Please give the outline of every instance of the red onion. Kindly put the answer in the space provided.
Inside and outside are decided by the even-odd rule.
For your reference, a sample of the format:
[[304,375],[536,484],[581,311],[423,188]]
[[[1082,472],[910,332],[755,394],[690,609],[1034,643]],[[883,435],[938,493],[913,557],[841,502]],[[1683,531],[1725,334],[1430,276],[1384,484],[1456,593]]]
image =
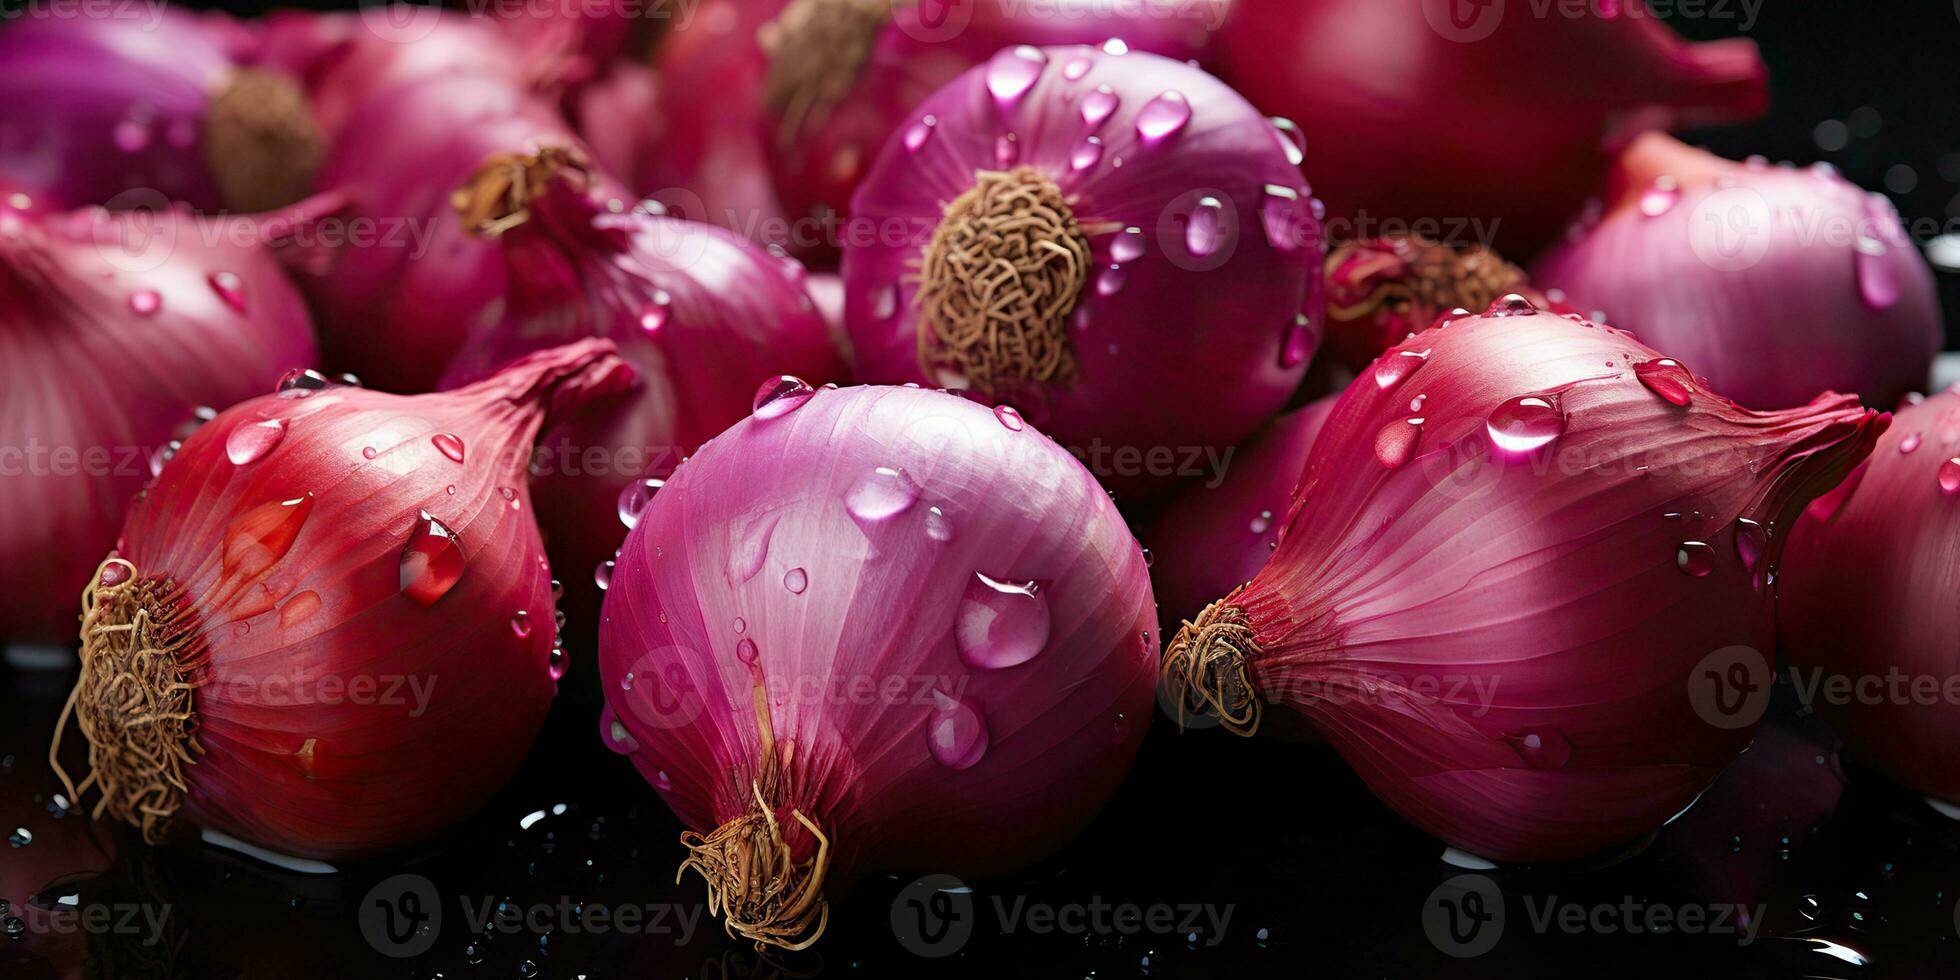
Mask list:
[[1762,409],[1799,405],[1824,390],[1856,392],[1872,405],[1889,406],[1925,383],[1944,336],[1932,275],[1886,196],[1862,192],[1824,165],[1806,170],[1754,161],[1738,165],[1654,133],[1638,140],[1623,154],[1607,184],[1607,205],[1594,224],[1582,219],[1565,244],[1534,267],[1533,281],[1562,288],[1604,309],[1614,322],[1695,367],[1742,404]]
[[357,857],[428,838],[486,801],[514,771],[542,722],[564,664],[552,623],[551,581],[523,478],[533,442],[548,421],[629,385],[632,372],[604,341],[588,341],[531,356],[478,385],[450,393],[405,397],[325,384],[319,376],[295,371],[277,393],[233,406],[195,434],[132,507],[120,540],[83,596],[82,672],[58,729],[56,747],[71,715],[89,744],[90,775],[69,795],[100,789],[93,809],[137,826],[154,843],[180,820],[292,855],[313,858]]
[[234,48],[239,29],[224,15],[145,10],[104,16],[24,18],[0,34],[0,77],[8,78],[8,98],[0,101],[0,173],[61,203],[125,205],[120,195],[138,189],[207,209],[265,210],[294,202],[305,193],[323,147],[299,87],[289,76],[240,63]]
[[1166,694],[1184,710],[1215,711],[1232,731],[1255,731],[1267,702],[1305,715],[1392,808],[1450,844],[1496,860],[1533,862],[1576,858],[1639,838],[1685,807],[1746,744],[1753,720],[1715,714],[1723,692],[1707,692],[1707,676],[1751,658],[1767,698],[1773,579],[1785,530],[1805,503],[1840,480],[1870,449],[1887,420],[1841,395],[1775,414],[1744,411],[1624,332],[1538,311],[1514,294],[1481,316],[1453,319],[1388,352],[1344,393],[1318,437],[1270,562],[1248,583],[1192,620],[1166,649]]
[[572,147],[578,143],[552,103],[490,77],[453,73],[414,81],[379,93],[365,102],[346,124],[362,138],[337,140],[321,171],[321,185],[345,192],[355,203],[343,238],[306,256],[300,282],[319,313],[326,360],[336,370],[351,370],[371,385],[390,391],[430,391],[471,332],[504,291],[503,259],[494,246],[479,239],[456,218],[449,197],[490,156],[547,144]]
[[1841,734],[1851,754],[1908,787],[1960,807],[1960,705],[1952,678],[1960,675],[1960,605],[1952,601],[1960,586],[1960,389],[1950,389],[1900,410],[1867,464],[1840,488],[1813,504],[1793,527],[1780,587],[1778,610],[1782,650],[1793,663],[1799,692]]
[[[1194,451],[1231,445],[1275,413],[1298,386],[1318,340],[1322,246],[1316,207],[1297,166],[1298,148],[1231,89],[1195,68],[1148,54],[1115,55],[1087,47],[1008,48],[921,103],[914,120],[889,142],[855,200],[842,273],[857,368],[863,380],[921,382],[967,388],[986,398],[1015,402],[1057,439],[1088,454],[1099,476],[1126,491],[1167,486],[1163,453],[1174,467]],[[1113,466],[1097,462],[1114,446]]]
[[631,515],[633,494],[644,502],[644,478],[663,479],[684,456],[748,414],[757,385],[785,371],[820,382],[843,377],[844,364],[803,286],[800,263],[775,257],[722,228],[632,210],[613,214],[594,193],[595,181],[575,151],[549,146],[532,155],[494,157],[457,194],[464,224],[499,242],[508,286],[503,306],[461,353],[442,380],[445,388],[477,380],[517,355],[589,336],[613,340],[643,382],[631,406],[601,418],[585,419],[549,432],[533,480],[540,521],[559,567],[581,570],[571,578],[568,613],[597,612],[598,595],[587,572],[614,556],[626,531],[610,514]]
[[1319,432],[1339,398],[1338,394],[1326,396],[1276,418],[1237,449],[1218,483],[1190,487],[1171,499],[1153,519],[1144,538],[1156,556],[1151,577],[1161,606],[1170,617],[1192,617],[1212,601],[1252,579],[1270,556],[1296,486]]
[[[1120,781],[1147,728],[1157,656],[1144,557],[1107,495],[1081,466],[1013,413],[925,389],[873,387],[817,391],[785,378],[758,395],[756,412],[702,449],[654,497],[629,535],[607,596],[599,659],[609,705],[600,726],[608,745],[627,754],[689,828],[684,869],[700,872],[730,934],[799,949],[818,938],[828,917],[827,903],[871,870],[919,866],[975,874],[1012,870],[1059,846],[1082,827]],[[744,868],[774,867],[766,880]]]
[[73,601],[122,524],[124,507],[150,476],[152,453],[161,453],[205,407],[223,407],[267,388],[286,370],[317,357],[304,305],[262,243],[270,228],[249,219],[197,219],[180,210],[44,213],[23,194],[0,194],[0,413],[0,444],[13,448],[0,461],[0,572],[6,599],[0,603],[0,639],[44,643],[73,642],[75,626]]
[[1514,292],[1527,296],[1538,308],[1560,313],[1581,311],[1565,303],[1561,292],[1549,296],[1527,285],[1524,273],[1487,248],[1474,245],[1459,249],[1413,235],[1391,235],[1345,242],[1330,249],[1325,265],[1327,300],[1326,350],[1343,366],[1358,372],[1387,350],[1457,309],[1483,310],[1499,297]]
[[1235,0],[1219,41],[1230,82],[1263,110],[1292,118],[1306,135],[1315,185],[1335,215],[1338,238],[1360,238],[1392,231],[1403,222],[1437,222],[1437,237],[1454,246],[1500,234],[1506,251],[1525,256],[1550,239],[1593,189],[1619,142],[1642,129],[1728,121],[1758,115],[1768,103],[1767,76],[1752,41],[1684,42],[1637,0],[1589,6],[1581,17],[1534,2],[1457,4],[1443,0]]

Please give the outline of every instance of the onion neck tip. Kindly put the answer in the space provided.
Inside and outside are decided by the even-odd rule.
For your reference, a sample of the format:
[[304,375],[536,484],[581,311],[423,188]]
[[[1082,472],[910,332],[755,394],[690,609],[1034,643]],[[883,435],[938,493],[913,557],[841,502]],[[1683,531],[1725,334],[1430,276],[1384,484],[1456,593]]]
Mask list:
[[1165,695],[1175,707],[1179,729],[1188,728],[1187,718],[1211,716],[1228,731],[1245,737],[1257,733],[1264,709],[1252,682],[1248,660],[1260,652],[1243,608],[1226,599],[1207,606],[1195,619],[1187,621],[1165,649],[1161,678]]
[[817,842],[816,852],[808,861],[798,864],[769,803],[757,783],[751,783],[755,807],[704,835],[691,829],[682,833],[681,842],[689,851],[676,876],[677,883],[690,870],[700,873],[707,885],[709,914],[724,914],[724,926],[729,936],[751,939],[759,952],[769,945],[792,951],[807,949],[821,937],[827,925],[829,910],[821,888],[830,860],[830,842],[814,822],[797,809],[790,813]]

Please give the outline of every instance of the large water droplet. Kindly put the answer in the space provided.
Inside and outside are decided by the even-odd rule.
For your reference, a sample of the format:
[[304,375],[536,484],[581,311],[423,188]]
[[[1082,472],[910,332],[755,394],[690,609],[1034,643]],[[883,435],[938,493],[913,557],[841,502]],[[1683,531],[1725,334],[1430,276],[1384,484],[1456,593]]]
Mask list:
[[846,492],[844,502],[850,513],[860,522],[881,522],[905,512],[917,501],[920,489],[902,469],[893,467],[877,467],[872,473],[861,479]]
[[766,562],[773,533],[781,518],[781,514],[773,512],[752,517],[735,530],[726,564],[726,572],[731,582],[737,584],[746,582],[755,576]]
[[313,370],[296,368],[286,372],[276,386],[275,390],[280,396],[290,398],[303,398],[330,387],[332,383],[325,375]]
[[815,394],[816,388],[796,376],[780,375],[762,383],[755,394],[752,404],[752,412],[758,418],[767,420],[781,417],[802,406]]
[[1673,359],[1661,358],[1642,361],[1633,366],[1636,376],[1643,385],[1673,405],[1686,407],[1692,400],[1692,377],[1685,367]]
[[1431,351],[1426,348],[1421,350],[1392,351],[1377,359],[1372,372],[1376,385],[1383,391],[1391,390],[1403,383],[1418,369],[1425,364]]
[[1040,49],[1029,45],[1021,45],[998,52],[990,61],[985,71],[985,85],[999,103],[1010,104],[1021,98],[1038,80],[1047,62],[1047,57]]
[[941,542],[951,541],[954,536],[954,527],[950,518],[936,505],[928,508],[924,523],[926,536],[930,539]]
[[640,746],[614,712],[608,705],[602,711],[600,726],[603,741],[614,752],[628,756],[638,751]]
[[1937,483],[1942,492],[1950,496],[1955,495],[1960,495],[1960,455],[1944,461],[1939,467],[1936,474]]
[[162,302],[161,296],[157,291],[146,289],[131,294],[128,301],[130,309],[135,313],[141,316],[150,316],[161,310]]
[[1280,360],[1280,366],[1287,368],[1292,368],[1306,361],[1319,342],[1318,332],[1310,318],[1303,313],[1297,315],[1289,325],[1282,344]]
[[1098,137],[1090,136],[1077,145],[1070,155],[1070,168],[1078,172],[1093,168],[1102,158],[1104,145]]
[[1105,297],[1113,296],[1120,292],[1127,283],[1127,274],[1122,267],[1113,265],[1101,271],[1098,276],[1096,284],[1097,295]]
[[1525,395],[1511,398],[1500,405],[1488,416],[1486,427],[1490,437],[1499,449],[1514,453],[1530,452],[1551,443],[1563,433],[1565,417],[1549,395]]
[[651,478],[644,478],[631,483],[622,489],[616,501],[617,517],[626,528],[631,529],[637,525],[639,518],[654,496],[664,485],[664,481]]
[[227,271],[218,271],[207,276],[207,282],[214,292],[225,304],[241,314],[246,312],[246,303],[242,279],[237,274]]
[[1225,240],[1225,223],[1224,206],[1217,198],[1208,196],[1201,199],[1191,213],[1185,228],[1185,245],[1191,256],[1200,259],[1206,258],[1214,254]]
[[967,769],[981,760],[988,746],[989,733],[984,719],[978,709],[939,690],[933,689],[934,708],[928,722],[928,745],[931,755],[941,764],[956,770]]
[[1678,545],[1675,558],[1678,571],[1696,577],[1706,577],[1715,569],[1716,555],[1713,547],[1701,541],[1687,541]]
[[1003,581],[977,572],[966,588],[956,616],[955,639],[962,661],[975,668],[1005,668],[1025,663],[1041,652],[1048,639],[1050,628],[1049,608],[1036,582]]
[[1522,761],[1534,769],[1559,769],[1566,765],[1572,753],[1570,742],[1562,731],[1553,726],[1527,726],[1516,733],[1504,735]]
[[532,628],[529,613],[523,610],[519,610],[510,618],[510,627],[514,635],[520,639],[528,638],[531,634]]
[[1140,228],[1132,226],[1124,229],[1115,235],[1110,244],[1110,256],[1113,261],[1120,264],[1134,261],[1144,254],[1146,244],[1144,235]]
[[1503,295],[1494,300],[1487,309],[1485,315],[1495,317],[1524,316],[1532,315],[1538,312],[1536,307],[1527,297],[1517,293]]
[[1898,449],[1900,454],[1909,454],[1917,449],[1922,444],[1922,435],[1919,433],[1912,433],[1907,435],[1900,443]]
[[1738,518],[1735,525],[1734,538],[1735,549],[1745,568],[1753,570],[1764,555],[1768,544],[1768,531],[1758,522],[1745,518]]
[[936,126],[936,117],[928,114],[907,129],[904,138],[904,146],[908,152],[916,152],[925,144],[932,134]]
[[1303,162],[1306,139],[1304,133],[1297,124],[1283,117],[1271,117],[1270,121],[1278,136],[1280,144],[1291,166],[1299,167]]
[[606,560],[595,567],[594,576],[595,585],[601,592],[609,589],[615,565],[614,560]]
[[1103,85],[1088,93],[1082,99],[1080,109],[1081,117],[1087,130],[1093,134],[1113,114],[1120,104],[1120,99],[1110,86]]
[[235,426],[226,438],[226,455],[234,465],[245,465],[262,458],[279,444],[286,432],[286,422],[282,419],[268,419]]
[[433,605],[457,584],[465,570],[465,559],[456,533],[444,523],[426,511],[422,511],[402,553],[399,564],[399,580],[401,592],[411,600],[425,607]]
[[293,595],[281,606],[278,620],[280,629],[290,629],[312,617],[322,607],[322,600],[316,591],[306,590]]
[[736,656],[738,660],[746,665],[753,667],[759,663],[759,648],[754,640],[746,637],[738,642],[736,649]]
[[1887,309],[1896,302],[1900,294],[1899,280],[1892,262],[1888,259],[1886,246],[1878,238],[1860,237],[1854,249],[1855,271],[1861,297],[1868,305],[1876,309]]
[[1025,423],[1019,411],[1010,405],[1000,405],[995,407],[994,412],[997,419],[1003,426],[1012,431],[1024,431]]
[[463,463],[465,456],[465,444],[461,438],[451,433],[439,432],[431,435],[431,442],[443,456],[457,463]]
[[1267,184],[1264,189],[1264,196],[1260,213],[1262,225],[1270,245],[1284,251],[1290,251],[1303,245],[1308,223],[1303,220],[1300,193],[1292,188],[1281,185]]
[[1425,420],[1420,417],[1411,417],[1390,422],[1378,431],[1375,442],[1375,454],[1381,464],[1389,469],[1399,468],[1413,458],[1420,439],[1421,428]]
[[1167,90],[1149,102],[1138,112],[1135,125],[1138,136],[1147,145],[1159,143],[1178,133],[1190,120],[1192,112],[1191,106],[1183,94],[1174,90]]
[[784,576],[784,586],[790,593],[800,595],[805,591],[808,585],[808,576],[805,569],[797,567],[786,572]]
[[261,504],[243,513],[229,524],[223,538],[222,569],[225,575],[251,578],[260,575],[288,553],[314,507],[314,494],[307,493],[299,497]]
[[1657,178],[1652,186],[1642,194],[1638,202],[1638,207],[1642,214],[1648,217],[1659,217],[1671,209],[1681,198],[1678,182],[1674,177],[1664,175]]
[[1092,58],[1080,56],[1071,59],[1064,67],[1063,72],[1064,78],[1069,81],[1077,81],[1084,77],[1093,66]]

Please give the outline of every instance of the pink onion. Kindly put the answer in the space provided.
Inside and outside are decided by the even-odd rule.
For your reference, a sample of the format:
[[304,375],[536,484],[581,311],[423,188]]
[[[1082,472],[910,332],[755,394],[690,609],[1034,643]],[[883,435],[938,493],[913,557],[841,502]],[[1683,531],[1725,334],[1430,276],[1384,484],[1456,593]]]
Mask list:
[[445,373],[444,388],[476,381],[518,355],[588,337],[611,339],[642,380],[635,399],[604,417],[574,420],[545,434],[533,481],[539,517],[560,570],[569,569],[566,611],[582,623],[595,623],[599,598],[591,571],[612,557],[626,533],[614,513],[629,521],[646,498],[645,480],[665,478],[683,457],[749,413],[757,385],[787,371],[820,383],[845,376],[843,362],[803,286],[804,269],[793,260],[777,258],[724,229],[633,210],[613,214],[596,191],[597,183],[574,151],[547,146],[533,154],[492,157],[457,193],[462,223],[497,243],[505,268],[506,296]]
[[1392,231],[1398,222],[1436,220],[1446,244],[1468,245],[1477,222],[1511,254],[1527,255],[1552,238],[1595,186],[1619,143],[1642,129],[1705,124],[1755,116],[1768,104],[1767,78],[1753,41],[1684,42],[1637,0],[1587,5],[1581,17],[1558,5],[1422,0],[1235,0],[1219,41],[1230,82],[1263,110],[1293,119],[1305,133],[1315,184],[1335,215],[1338,238],[1366,237]]
[[198,219],[179,209],[46,213],[17,193],[0,196],[0,440],[11,455],[0,457],[0,537],[0,639],[46,643],[72,643],[76,626],[73,601],[121,527],[125,506],[150,476],[152,463],[203,414],[268,389],[283,372],[317,358],[304,304],[263,245],[276,225],[242,218]]
[[8,80],[8,97],[0,102],[0,172],[57,203],[128,205],[120,196],[135,190],[189,203],[196,208],[258,211],[291,204],[304,194],[323,147],[297,82],[283,74],[242,64],[241,30],[224,15],[142,10],[101,16],[23,18],[0,34],[0,76]]
[[1195,485],[1174,496],[1154,517],[1144,538],[1156,557],[1151,577],[1160,603],[1170,622],[1199,613],[1206,605],[1252,579],[1270,557],[1295,488],[1318,435],[1338,399],[1338,394],[1326,396],[1278,417],[1237,448],[1217,485]]
[[371,855],[439,833],[485,802],[514,772],[543,721],[566,661],[552,625],[551,578],[523,478],[534,440],[551,417],[569,414],[631,385],[632,373],[604,341],[588,341],[530,356],[478,385],[448,393],[406,397],[341,386],[296,370],[271,394],[232,406],[192,437],[132,506],[115,548],[82,595],[82,671],[56,731],[57,751],[71,719],[89,745],[88,776],[77,786],[62,775],[72,800],[98,790],[92,810],[137,827],[152,844],[187,826],[216,830],[290,856],[333,859]]
[[1152,461],[1236,443],[1277,411],[1299,384],[1319,336],[1321,238],[1316,206],[1297,165],[1299,151],[1274,125],[1221,83],[1193,67],[1148,54],[1117,55],[1086,47],[1022,48],[1004,50],[923,102],[907,126],[889,142],[856,197],[843,265],[847,315],[859,376],[873,382],[912,381],[970,389],[986,399],[1013,402],[1058,440],[1085,453],[1100,476],[1122,490],[1162,490],[1171,474]]
[[1613,322],[1690,365],[1744,405],[1762,408],[1797,406],[1824,390],[1855,392],[1872,405],[1890,406],[1925,382],[1945,336],[1931,273],[1886,196],[1860,191],[1825,165],[1804,170],[1762,162],[1731,163],[1657,133],[1640,138],[1623,154],[1607,184],[1607,203],[1594,224],[1583,219],[1563,245],[1533,268],[1534,282],[1562,288],[1605,310]]
[[1960,522],[1960,389],[1950,389],[1901,409],[1866,465],[1839,489],[1814,503],[1792,529],[1778,605],[1781,644],[1810,703],[1838,732],[1852,755],[1910,788],[1960,806],[1960,707],[1952,680],[1960,670]]
[[1804,504],[1839,481],[1866,455],[1888,420],[1841,395],[1775,414],[1742,410],[1624,332],[1538,311],[1512,295],[1483,315],[1450,320],[1389,351],[1344,393],[1318,437],[1271,559],[1252,580],[1190,621],[1166,650],[1166,694],[1187,711],[1215,711],[1232,731],[1256,731],[1266,704],[1304,714],[1391,808],[1448,843],[1495,860],[1534,862],[1576,858],[1637,839],[1685,807],[1746,744],[1753,719],[1715,713],[1734,692],[1709,692],[1706,674],[1751,664],[1766,699],[1773,637],[1771,582],[1786,530]]
[[503,258],[494,246],[476,237],[456,216],[449,197],[491,154],[523,152],[537,145],[577,146],[577,141],[551,102],[491,77],[450,72],[375,93],[345,124],[362,138],[338,140],[321,170],[321,185],[345,193],[354,203],[340,236],[300,258],[301,282],[319,315],[325,356],[331,369],[352,371],[369,384],[388,391],[430,391],[469,335],[504,292]]
[[[1120,781],[1147,728],[1157,656],[1145,559],[1107,495],[1079,464],[1017,416],[932,390],[874,387],[814,391],[787,378],[758,397],[756,412],[702,449],[654,496],[626,541],[606,602],[599,657],[609,706],[599,726],[607,744],[628,756],[688,827],[684,868],[701,873],[730,933],[795,948],[816,940],[828,916],[827,903],[871,870],[926,867],[969,875],[1013,870],[1050,851],[1079,831]],[[766,881],[742,872],[749,861],[780,870]]]
[[1324,268],[1328,303],[1325,349],[1343,366],[1359,372],[1387,350],[1457,309],[1482,310],[1499,297],[1514,292],[1527,296],[1537,307],[1560,313],[1582,311],[1567,304],[1559,291],[1550,296],[1527,285],[1524,272],[1484,246],[1456,248],[1413,235],[1388,235],[1345,242],[1330,248]]

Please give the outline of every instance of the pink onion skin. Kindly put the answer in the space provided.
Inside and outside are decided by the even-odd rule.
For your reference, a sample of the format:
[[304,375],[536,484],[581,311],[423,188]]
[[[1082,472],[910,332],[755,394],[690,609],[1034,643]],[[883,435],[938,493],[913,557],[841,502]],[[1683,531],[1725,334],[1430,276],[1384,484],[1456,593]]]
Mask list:
[[[750,670],[738,656],[752,639],[767,690],[787,692],[769,704],[777,746],[793,745],[788,794],[771,802],[801,861],[814,843],[790,814],[797,808],[817,823],[832,845],[824,892],[836,899],[864,872],[912,866],[975,874],[1017,868],[1064,842],[1084,825],[1120,781],[1147,728],[1157,659],[1152,596],[1141,551],[1106,494],[1074,459],[1031,427],[1011,429],[982,405],[925,389],[862,387],[820,391],[786,414],[740,422],[689,460],[654,498],[630,533],[606,598],[599,662],[609,707],[601,726],[688,826],[705,831],[750,812],[759,745]],[[1015,667],[968,667],[954,637],[960,606],[978,574],[1040,583],[1050,624],[1042,651]],[[980,713],[987,729],[985,746],[964,770],[941,764],[927,742],[938,699],[915,703],[926,680]],[[887,678],[913,678],[901,699],[837,700],[799,686],[882,682]],[[901,481],[918,495],[886,520],[858,517],[846,502],[856,490],[865,514],[897,509]]]
[[[1253,633],[1245,660],[1258,698],[1305,715],[1398,814],[1452,845],[1497,861],[1544,862],[1584,857],[1648,834],[1688,804],[1748,742],[1748,727],[1719,728],[1696,711],[1692,685],[1703,658],[1737,644],[1760,652],[1765,680],[1774,639],[1770,577],[1786,529],[1806,502],[1840,481],[1869,451],[1888,420],[1841,395],[1775,414],[1741,410],[1677,368],[1647,376],[1690,401],[1680,407],[1642,383],[1635,366],[1662,358],[1621,331],[1497,304],[1492,314],[1451,320],[1390,351],[1344,393],[1317,440],[1272,560],[1223,605],[1240,609]],[[1509,419],[1520,395],[1544,398],[1556,407],[1563,431],[1532,455],[1498,449],[1490,425],[1517,440]],[[1735,538],[1741,517],[1772,529],[1752,570],[1740,557]],[[1519,408],[1523,434],[1545,435],[1548,414]],[[1420,441],[1397,454],[1395,434],[1415,427]]]
[[1430,21],[1459,9],[1435,0],[1235,0],[1219,39],[1220,63],[1228,66],[1227,79],[1261,109],[1296,121],[1306,135],[1310,171],[1343,239],[1381,233],[1383,219],[1493,222],[1504,252],[1527,257],[1552,239],[1598,183],[1619,143],[1641,129],[1699,125],[1753,118],[1768,106],[1767,74],[1752,41],[1738,40],[1686,43],[1648,11],[1628,12],[1637,0],[1619,4],[1619,17],[1541,15],[1528,4],[1478,4],[1469,28]]
[[[541,449],[548,455],[532,470],[538,517],[566,585],[565,611],[585,629],[595,622],[600,602],[592,571],[614,555],[627,531],[615,516],[622,490],[642,477],[664,478],[687,454],[748,415],[758,384],[785,372],[817,384],[845,378],[846,367],[803,286],[804,268],[715,226],[637,212],[611,213],[582,172],[561,170],[530,204],[530,217],[497,239],[509,286],[500,317],[485,322],[445,373],[443,388],[474,382],[518,355],[588,337],[612,340],[641,380],[636,393],[601,416],[576,419],[545,433]],[[605,472],[590,472],[584,459],[601,449],[613,463]]]
[[299,282],[315,307],[328,366],[353,372],[371,387],[400,392],[431,391],[486,309],[504,292],[503,260],[496,248],[463,228],[449,197],[493,153],[522,153],[539,144],[577,146],[577,140],[551,102],[486,76],[457,73],[422,79],[374,94],[346,124],[364,138],[337,140],[321,170],[321,186],[345,193],[354,203],[343,242],[330,243],[297,258]]
[[[1083,226],[1110,229],[1086,236],[1094,267],[1071,316],[1067,339],[1075,358],[1073,378],[1017,398],[1019,409],[1064,445],[1075,448],[1227,447],[1241,440],[1278,411],[1299,385],[1319,336],[1323,242],[1311,197],[1284,135],[1221,82],[1187,65],[1140,52],[1119,56],[1084,47],[1038,49],[1046,62],[1034,84],[1013,105],[999,110],[986,84],[990,68],[1034,49],[1006,50],[921,103],[912,121],[937,120],[915,153],[902,132],[888,142],[853,203],[853,226],[866,240],[847,240],[843,266],[847,317],[860,381],[944,384],[948,379],[927,377],[919,359],[918,265],[945,204],[973,187],[977,171],[999,169],[998,146],[1009,132],[1017,136],[1018,163],[1053,179]],[[1072,169],[1071,156],[1085,142],[1082,101],[1106,85],[1120,101],[1096,130],[1105,144],[1099,163],[1085,169]],[[1234,227],[1207,257],[1197,258],[1178,216],[1192,214],[1206,198],[1226,201],[1219,227]],[[1138,137],[1138,117],[1174,90],[1190,106],[1189,122],[1152,146]],[[1098,473],[1120,494],[1160,493],[1176,484],[1172,478],[1131,472]],[[1285,188],[1293,200],[1269,199],[1268,187]],[[1116,257],[1139,243],[1141,255],[1122,262]]]
[[[1960,673],[1960,605],[1951,600],[1960,588],[1960,462],[1960,390],[1950,389],[1900,409],[1867,464],[1841,487],[1815,502],[1794,525],[1779,586],[1778,613],[1782,650],[1805,683],[1817,677],[1884,678],[1894,671],[1907,677],[1932,676],[1942,682]],[[1842,737],[1851,755],[1912,789],[1949,802],[1960,802],[1960,710],[1948,701],[1899,703],[1882,692],[1883,703],[1838,702],[1822,687],[1812,705]]]
[[1209,603],[1251,580],[1271,555],[1296,486],[1319,432],[1340,396],[1335,393],[1279,416],[1238,448],[1218,486],[1193,485],[1170,500],[1151,520],[1143,539],[1153,552],[1152,581],[1167,623],[1195,616]]
[[[333,860],[367,856],[435,835],[486,801],[518,766],[542,722],[556,687],[551,582],[524,477],[533,442],[548,419],[625,390],[633,374],[604,341],[589,341],[535,355],[475,387],[409,398],[349,387],[260,397],[229,408],[190,439],[133,507],[116,549],[138,579],[165,578],[182,587],[208,664],[195,704],[203,753],[189,768],[181,818],[292,855]],[[427,605],[407,594],[405,553],[424,525],[423,511],[449,527],[464,556],[459,575]],[[291,500],[289,515],[269,522],[285,532],[286,548],[240,549],[240,521]],[[256,457],[234,463],[250,440],[235,433],[277,419],[285,432]],[[363,676],[382,686],[399,676],[396,698],[356,698],[350,685]],[[314,703],[282,701],[279,685],[291,678]],[[325,678],[334,678],[350,697],[330,698]],[[512,622],[526,612],[527,632]],[[245,554],[227,569],[227,554]]]
[[[252,220],[195,218],[180,209],[128,213],[16,210],[23,197],[0,194],[0,362],[7,376],[0,386],[0,443],[22,448],[45,446],[46,458],[23,458],[0,470],[0,553],[5,600],[0,603],[0,637],[8,641],[69,644],[76,640],[73,601],[114,539],[127,503],[150,477],[150,455],[172,440],[200,407],[220,408],[269,389],[285,370],[316,361],[317,351],[304,304],[266,248]],[[53,454],[74,454],[65,464]]]
[[[1576,227],[1572,238],[1534,266],[1533,282],[1560,287],[1604,310],[1614,323],[1678,358],[1745,406],[1773,409],[1801,404],[1825,390],[1855,392],[1874,406],[1890,406],[1925,383],[1945,335],[1932,275],[1887,197],[1863,191],[1827,170],[1735,163],[1651,133],[1629,146],[1607,181],[1607,205],[1596,225]],[[1717,218],[1747,223],[1727,238]]]
[[1204,0],[1154,8],[1110,4],[1102,0],[1060,0],[1040,7],[1006,3],[939,4],[892,4],[890,20],[880,29],[849,93],[819,119],[797,120],[765,108],[762,120],[775,187],[787,213],[795,218],[848,213],[852,195],[881,148],[926,97],[1004,48],[1022,43],[1037,46],[1100,45],[1115,38],[1133,51],[1153,53],[1184,62],[1207,53],[1211,28],[1224,20],[1227,0]]
[[223,14],[198,15],[167,10],[157,13],[146,10],[139,14],[69,18],[24,17],[0,33],[0,76],[7,78],[8,97],[0,102],[0,174],[56,203],[103,204],[132,189],[145,189],[205,210],[221,206],[218,188],[198,144],[214,92],[234,66],[223,42]]

